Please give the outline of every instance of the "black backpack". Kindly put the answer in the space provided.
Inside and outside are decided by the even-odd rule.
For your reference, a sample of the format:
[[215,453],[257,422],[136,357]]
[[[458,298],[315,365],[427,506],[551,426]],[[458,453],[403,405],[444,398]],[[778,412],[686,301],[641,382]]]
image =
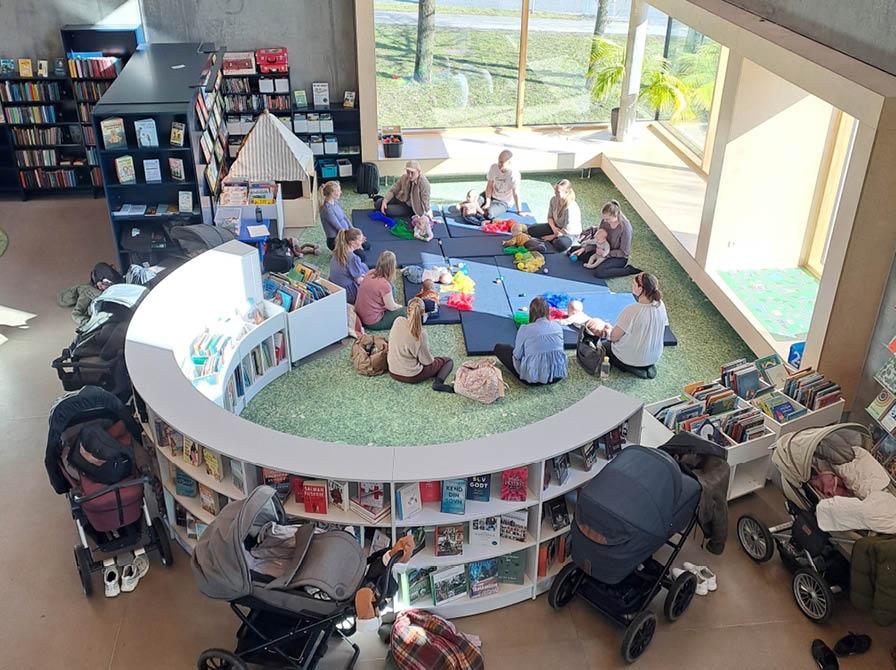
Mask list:
[[97,483],[110,485],[122,481],[134,472],[134,454],[132,449],[126,447],[105,431],[113,422],[101,419],[86,423],[82,428],[77,442],[69,455],[69,461],[78,471]]
[[112,284],[119,284],[124,282],[124,277],[114,267],[104,261],[96,264],[91,272],[90,283],[95,286],[103,280],[107,280]]
[[372,197],[379,193],[379,171],[377,166],[373,163],[362,163],[359,168],[357,173],[356,190],[358,194],[366,194]]
[[599,375],[601,365],[605,356],[605,351],[599,338],[588,333],[584,325],[580,325],[576,349],[576,358],[585,371],[592,375]]
[[287,273],[292,270],[294,263],[294,256],[292,246],[288,241],[278,238],[269,238],[265,244],[265,251],[263,261],[264,272]]

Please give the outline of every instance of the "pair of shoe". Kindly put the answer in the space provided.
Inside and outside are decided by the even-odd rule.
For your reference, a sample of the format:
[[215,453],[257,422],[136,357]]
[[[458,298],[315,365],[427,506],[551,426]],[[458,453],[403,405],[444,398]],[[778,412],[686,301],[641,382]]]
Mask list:
[[677,579],[682,574],[686,572],[691,572],[697,579],[696,595],[704,596],[711,592],[717,590],[717,580],[715,574],[706,566],[699,566],[689,562],[684,562],[683,569],[675,568],[672,569],[673,578]]
[[134,552],[133,562],[123,565],[120,571],[115,558],[104,559],[103,581],[104,579],[105,596],[109,598],[115,597],[122,592],[131,592],[135,590],[141,578],[146,575],[149,569],[149,562],[144,549],[140,548]]
[[837,641],[833,650],[821,639],[814,639],[811,646],[812,656],[820,670],[839,670],[839,662],[837,657],[846,657],[867,652],[871,645],[871,638],[867,635],[850,633]]

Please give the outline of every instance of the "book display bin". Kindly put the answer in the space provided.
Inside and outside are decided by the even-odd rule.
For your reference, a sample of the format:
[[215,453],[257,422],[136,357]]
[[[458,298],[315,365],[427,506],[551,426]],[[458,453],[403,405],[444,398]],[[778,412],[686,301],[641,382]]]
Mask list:
[[[450,568],[488,559],[513,556],[521,571],[517,583],[502,583],[498,589],[475,599],[466,595],[439,605],[414,602],[449,617],[465,616],[522,602],[546,591],[562,566],[562,556],[551,561],[552,549],[570,528],[554,528],[545,512],[545,502],[562,499],[571,513],[576,490],[596,475],[607,462],[599,457],[587,471],[584,462],[575,457],[559,476],[553,458],[571,453],[622,426],[626,426],[626,442],[658,446],[672,435],[644,411],[640,400],[603,387],[550,418],[506,432],[455,443],[400,447],[349,445],[287,435],[241,419],[238,415],[255,393],[289,369],[289,360],[279,360],[234,394],[231,382],[252,351],[288,330],[289,348],[306,346],[287,319],[316,305],[329,311],[324,299],[289,314],[262,300],[257,250],[238,242],[230,242],[180,265],[147,295],[131,321],[125,352],[134,388],[146,407],[145,437],[154,445],[161,470],[170,530],[188,552],[202,528],[226,501],[241,498],[262,482],[281,487],[286,511],[328,527],[348,527],[365,542],[379,530],[379,540],[390,543],[413,528],[422,528],[427,544],[404,569]],[[196,335],[222,315],[232,314],[249,301],[264,305],[266,319],[244,334],[222,361],[216,377],[194,385],[184,364]],[[396,494],[405,484],[475,477],[491,480],[488,501],[467,500],[461,514],[443,512],[438,502],[423,502],[419,510],[399,520]],[[295,498],[296,481],[343,482],[351,492],[363,483],[379,482],[382,503],[389,510],[377,519],[360,514],[353,505],[329,504],[325,514],[313,513]],[[503,538],[491,547],[464,540],[461,555],[436,556],[433,527],[502,515],[517,518],[517,539]],[[512,468],[525,473],[524,493],[511,500],[502,500],[502,473]],[[316,329],[331,316],[316,314],[301,328]],[[332,321],[345,325],[344,297],[336,296],[341,314]],[[204,465],[199,456],[207,447],[213,465]],[[191,480],[200,492],[188,490]],[[185,295],[197,295],[197,300],[184,300]],[[297,359],[295,351],[284,354]]]

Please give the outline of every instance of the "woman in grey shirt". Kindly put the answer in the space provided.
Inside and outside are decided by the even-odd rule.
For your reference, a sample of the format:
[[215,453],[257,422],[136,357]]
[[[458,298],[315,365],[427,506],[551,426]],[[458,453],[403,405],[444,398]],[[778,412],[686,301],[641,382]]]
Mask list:
[[629,265],[629,257],[631,253],[632,235],[632,227],[629,221],[621,211],[619,203],[612,199],[604,205],[601,212],[602,218],[599,227],[606,230],[610,251],[607,257],[597,268],[594,273],[595,278],[607,278],[618,277],[641,273],[641,270]]

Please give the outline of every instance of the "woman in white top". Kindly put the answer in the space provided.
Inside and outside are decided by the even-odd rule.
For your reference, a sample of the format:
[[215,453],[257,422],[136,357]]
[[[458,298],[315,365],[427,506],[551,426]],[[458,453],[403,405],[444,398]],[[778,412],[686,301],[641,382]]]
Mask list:
[[632,293],[637,302],[623,309],[604,344],[606,352],[613,366],[642,378],[653,378],[657,375],[655,365],[662,355],[665,328],[668,324],[668,318],[656,277],[648,273],[641,273],[634,276],[632,282]]
[[504,150],[499,154],[497,163],[492,164],[487,174],[487,183],[485,191],[479,195],[479,204],[485,212],[486,218],[490,220],[498,218],[514,206],[518,213],[521,207],[519,190],[521,179],[519,171],[515,170],[511,164],[512,152],[508,150]]
[[528,235],[551,243],[558,252],[564,252],[577,242],[582,231],[581,212],[576,200],[575,193],[569,180],[563,179],[554,186],[555,196],[550,200],[546,224],[538,224],[528,227]]

